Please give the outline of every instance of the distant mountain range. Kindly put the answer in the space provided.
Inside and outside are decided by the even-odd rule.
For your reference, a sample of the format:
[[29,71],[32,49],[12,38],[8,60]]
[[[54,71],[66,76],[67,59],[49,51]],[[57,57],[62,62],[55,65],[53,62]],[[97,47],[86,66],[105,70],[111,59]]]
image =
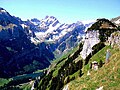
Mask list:
[[69,24],[62,24],[53,16],[46,16],[44,19],[40,20],[36,19],[36,18],[22,22],[22,26],[25,27],[29,27],[32,32],[34,32],[35,35],[40,42],[44,42],[48,44],[50,46],[49,48],[54,52],[56,56],[60,56],[65,53],[66,53],[71,50],[71,49],[77,45],[79,44],[82,39],[84,35],[84,31],[87,26],[90,26],[88,25],[92,23],[89,23],[84,25],[83,23],[79,21],[75,23]]
[[[62,24],[53,16],[46,16],[44,19],[40,20],[39,20],[35,18],[30,20],[24,21],[22,21],[19,17],[11,16],[5,9],[1,8],[0,9],[0,55],[0,77],[12,77],[12,76],[21,74],[28,73],[32,72],[36,70],[45,68],[49,66],[50,65],[50,61],[54,59],[55,57],[59,57],[64,54],[70,51],[82,41],[85,34],[84,30],[88,27],[92,25],[95,22],[93,22],[86,24],[83,23],[79,21],[75,23],[69,24]],[[116,19],[112,21],[116,22],[115,23],[119,21],[120,20]]]
[[[51,16],[46,16],[45,19],[39,20],[35,18],[30,20],[24,21],[22,21],[19,17],[11,16],[5,9],[1,8],[0,9],[0,51],[1,49],[0,56],[0,77],[4,76],[5,77],[9,77],[20,74],[33,72],[34,71],[38,69],[42,69],[48,67],[49,64],[50,66],[50,60],[52,60],[54,59],[54,55],[56,54],[56,56],[60,56],[65,52],[67,52],[77,45],[82,39],[82,35],[83,37],[85,27],[83,23],[81,22],[79,22],[71,24],[61,24],[55,17]],[[53,52],[56,53],[53,55]]]

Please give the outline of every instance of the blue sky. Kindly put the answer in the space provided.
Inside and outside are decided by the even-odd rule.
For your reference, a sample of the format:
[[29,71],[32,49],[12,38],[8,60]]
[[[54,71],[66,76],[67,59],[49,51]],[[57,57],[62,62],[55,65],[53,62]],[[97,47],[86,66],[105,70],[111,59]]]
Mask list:
[[45,18],[46,15],[53,16],[54,16],[62,23],[71,23],[79,21],[93,20],[99,18],[106,18],[110,19],[114,17],[120,16],[120,0],[0,0],[0,7],[2,7],[7,10],[10,14],[21,18],[23,20],[34,18],[42,19]]

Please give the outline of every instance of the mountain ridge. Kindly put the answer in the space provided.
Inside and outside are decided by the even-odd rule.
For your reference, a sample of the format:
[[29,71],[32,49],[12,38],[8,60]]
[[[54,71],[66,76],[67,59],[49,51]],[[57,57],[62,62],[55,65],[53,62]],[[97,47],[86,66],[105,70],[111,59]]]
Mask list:
[[[59,58],[62,54],[62,52],[66,53],[76,46],[79,42],[80,41],[81,41],[84,34],[84,31],[85,27],[83,23],[79,21],[75,23],[69,24],[65,24],[65,23],[63,24],[58,21],[54,16],[46,16],[44,19],[40,20],[36,19],[37,22],[33,22],[30,20],[24,22],[23,24],[24,24],[29,27],[39,40],[41,42],[45,42],[49,44],[50,48],[55,54],[56,58],[58,56]],[[75,41],[74,43],[72,39],[76,40]],[[34,18],[33,21],[35,21]],[[61,48],[62,47],[64,48]]]
[[[67,85],[68,85],[67,89],[69,89],[69,84],[67,83],[71,83],[74,79],[80,78],[86,75],[86,71],[90,69],[91,70],[89,66],[90,62],[92,62],[91,60],[92,56],[96,55],[101,50],[105,47],[108,47],[105,44],[105,42],[106,44],[108,39],[106,38],[104,42],[100,39],[101,34],[101,30],[103,31],[102,34],[104,35],[103,38],[107,37],[110,37],[111,34],[115,32],[116,34],[117,28],[112,30],[110,25],[108,30],[108,28],[109,22],[112,23],[106,19],[101,19],[94,23],[90,28],[92,27],[92,30],[87,29],[89,30],[86,33],[85,41],[91,38],[95,39],[99,39],[99,42],[98,42],[93,45],[91,44],[95,41],[93,40],[91,40],[88,46],[92,48],[91,49],[89,54],[86,54],[88,52],[85,52],[85,53],[86,57],[84,58],[81,57],[80,53],[82,50],[85,51],[89,50],[89,48],[86,48],[85,50],[84,45],[86,45],[86,47],[88,43],[83,43],[83,46],[82,43],[78,47],[72,54],[67,55],[56,63],[53,63],[51,67],[51,70],[50,68],[48,69],[49,73],[44,76],[40,81],[38,85],[38,87],[36,87],[36,89],[41,90],[59,90],[63,89],[64,90],[64,86]],[[98,58],[94,59],[94,60],[98,61],[98,65],[101,65],[101,60],[96,60]],[[98,28],[104,25],[105,24],[106,24],[107,22],[107,26],[105,25],[106,27],[102,29],[103,28]],[[105,61],[103,59],[102,62],[103,65]],[[117,34],[114,35],[117,35],[113,38],[116,39],[114,38],[118,35]],[[103,58],[102,56],[101,58],[97,57],[100,59]],[[112,32],[107,32],[107,31],[111,31]],[[97,37],[96,34],[98,33]],[[75,89],[75,86],[74,88],[71,89]],[[93,26],[96,25],[96,27]],[[96,30],[97,27],[98,29]],[[100,21],[100,25],[99,23]],[[96,33],[95,35],[94,34],[95,33]],[[117,45],[116,43],[115,45]],[[114,28],[114,25],[113,26]]]
[[[33,84],[38,80],[39,81],[35,88],[38,90],[59,90],[64,88],[64,85],[68,84],[70,82],[78,77],[80,78],[86,74],[86,72],[89,68],[89,64],[93,55],[98,54],[101,49],[106,48],[105,43],[106,45],[111,44],[107,42],[108,38],[112,38],[112,36],[114,36],[113,41],[109,41],[109,42],[113,43],[115,39],[115,45],[112,46],[120,45],[119,44],[119,37],[118,26],[117,26],[113,23],[107,19],[103,18],[102,19],[98,19],[95,23],[92,23],[84,25],[84,24],[80,22],[69,24],[60,24],[60,22],[53,16],[48,16],[43,19],[43,25],[44,26],[40,27],[41,23],[41,21],[35,18],[30,20],[24,21],[23,21],[18,17],[12,16],[5,10],[1,8],[0,13],[1,16],[3,17],[0,22],[1,23],[0,30],[0,51],[1,49],[0,56],[0,77],[12,77],[16,75],[25,74],[33,72],[36,70],[45,68],[49,66],[49,68],[44,71],[44,76],[40,78],[40,82],[37,76],[36,79]],[[51,52],[55,51],[56,50],[55,54],[60,54],[65,52],[69,52],[70,53],[66,54],[57,61],[53,61],[52,65],[50,62],[54,57],[53,53]],[[5,89],[13,88],[11,84],[12,82],[14,86],[15,81],[14,80],[9,83],[5,85]],[[41,32],[46,34],[48,36],[44,36],[41,40],[39,36],[37,38],[36,31],[37,33]],[[82,38],[80,34],[86,34],[85,39],[82,44],[81,42]],[[52,40],[59,33],[63,34],[56,40]],[[85,58],[81,58],[81,51],[83,51],[86,56]],[[29,86],[30,89],[31,87],[31,82],[24,85],[26,85],[25,87]],[[84,30],[87,26],[88,28],[85,33],[84,32]],[[99,65],[101,62],[99,59],[98,61]],[[18,85],[16,88],[22,87]],[[74,50],[70,52],[71,48]],[[87,80],[90,78],[84,78]],[[84,49],[84,46],[88,46],[86,47]],[[11,18],[6,18],[6,17],[10,17]],[[3,34],[5,38],[2,36]],[[78,43],[80,43],[78,47]],[[97,59],[99,58],[95,58],[95,60]],[[114,34],[112,33],[115,32]],[[76,47],[75,49],[73,48]],[[103,58],[105,57],[100,57]]]
[[[52,53],[53,51],[57,54],[55,55],[59,54],[58,56],[62,55],[63,52],[67,53],[69,51],[79,43],[80,40],[81,42],[82,36],[79,36],[84,33],[85,26],[80,22],[75,23],[71,24],[62,24],[53,16],[46,16],[44,20],[43,18],[40,22],[38,19],[33,19],[25,21],[22,21],[19,17],[11,16],[5,9],[1,8],[0,9],[0,44],[2,51],[0,54],[1,64],[4,64],[2,65],[1,66],[1,75],[4,74],[7,76],[11,75],[10,76],[10,77],[18,74],[27,73],[30,71],[30,72],[33,70],[27,69],[27,68],[32,66],[33,64],[34,58],[36,63],[38,61],[43,58],[40,57],[43,57],[46,61],[41,64],[46,63],[46,66],[45,64],[40,67],[44,68],[50,64],[50,62],[48,62],[54,58],[54,56]],[[47,31],[46,35],[45,40],[41,41],[41,40],[38,36],[37,38],[36,32],[44,32],[44,34],[46,30]],[[51,39],[59,35],[59,33],[61,33],[59,38],[58,36],[54,43],[48,42]],[[41,22],[46,24],[45,28],[40,27],[41,24],[42,26]],[[9,66],[15,68],[16,66],[16,70],[15,71],[9,68],[8,69]],[[59,24],[56,28],[50,29],[51,28],[57,26],[55,25]],[[33,55],[32,53],[38,53],[37,55]],[[3,65],[7,65],[7,68],[6,67],[2,67]],[[36,70],[40,64],[35,68]],[[22,61],[20,61],[16,59],[20,59]],[[31,55],[26,55],[29,53]],[[6,56],[7,54],[8,58],[4,56]],[[23,63],[23,65],[19,64],[22,63]],[[15,75],[14,71],[15,72],[17,73]],[[4,63],[4,59],[6,60]],[[44,55],[45,53],[46,55],[46,56]],[[28,64],[28,65],[25,64],[29,63]],[[28,70],[27,72],[25,71]],[[16,72],[19,71],[21,72]],[[52,30],[52,34],[51,32]]]
[[46,44],[44,42],[35,44],[31,39],[32,37],[35,41],[36,39],[32,32],[31,34],[29,28],[22,28],[21,24],[20,23],[21,20],[18,18],[11,16],[7,11],[2,8],[0,8],[0,42],[0,51],[1,49],[0,56],[0,77],[11,77],[17,75],[26,73],[30,73],[38,69],[42,69],[48,67],[50,64],[50,59],[51,61],[54,57],[53,53],[48,49]]

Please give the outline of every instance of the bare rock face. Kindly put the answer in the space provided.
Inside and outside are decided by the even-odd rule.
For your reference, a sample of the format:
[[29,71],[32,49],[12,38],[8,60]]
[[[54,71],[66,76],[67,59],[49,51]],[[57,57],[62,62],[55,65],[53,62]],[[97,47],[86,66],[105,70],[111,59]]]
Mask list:
[[99,19],[97,19],[95,23],[93,23],[90,27],[86,29],[86,34],[84,43],[83,48],[82,52],[81,50],[81,55],[84,60],[91,52],[92,54],[92,47],[97,44],[101,41],[101,42],[105,42],[108,38],[109,36],[110,38],[110,36],[113,32],[117,31],[117,26],[113,23],[107,19],[103,18]]
[[98,31],[93,30],[91,31],[87,31],[85,38],[85,39],[82,51],[81,52],[81,56],[84,60],[91,52],[92,54],[92,47],[100,42],[99,37],[99,31],[97,30]]
[[111,45],[111,47],[114,47],[114,45],[118,45],[120,48],[120,31],[118,31],[113,33],[112,33],[110,37],[109,36],[108,41],[109,45]]

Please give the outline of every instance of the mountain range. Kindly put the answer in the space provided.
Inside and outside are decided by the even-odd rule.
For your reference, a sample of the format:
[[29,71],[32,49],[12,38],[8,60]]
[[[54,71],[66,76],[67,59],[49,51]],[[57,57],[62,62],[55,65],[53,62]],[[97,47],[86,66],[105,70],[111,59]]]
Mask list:
[[71,50],[71,49],[77,45],[79,44],[82,39],[84,35],[84,30],[86,27],[83,23],[78,21],[78,22],[70,24],[62,24],[53,16],[46,16],[44,19],[40,20],[36,19],[36,18],[29,20],[26,21],[21,25],[26,26],[30,28],[32,32],[34,32],[35,35],[40,42],[47,42],[45,43],[49,44],[51,51],[53,51],[56,56],[60,56],[65,53],[66,53]]
[[[91,70],[93,72],[89,67],[89,65],[92,61],[96,60],[100,66],[98,67],[103,67],[101,66],[105,64],[104,63],[105,56],[101,56],[101,54],[104,54],[106,49],[110,48],[112,52],[112,57],[116,57],[119,58],[117,54],[119,53],[119,47],[120,43],[119,41],[120,31],[119,33],[120,27],[120,17],[114,18],[111,21],[107,19],[103,18],[98,19],[94,22],[89,23],[85,24],[79,21],[75,23],[69,24],[62,24],[53,16],[46,16],[44,19],[40,20],[36,18],[29,20],[29,19],[26,21],[22,21],[19,17],[11,16],[5,9],[1,8],[0,9],[0,78],[7,78],[19,75],[21,75],[36,72],[34,71],[47,68],[45,72],[44,71],[44,76],[40,78],[39,84],[35,87],[34,84],[38,79],[37,77],[32,86],[38,90],[60,90],[66,88],[65,85],[67,85],[67,89],[72,86],[72,85],[68,87],[68,83],[78,78],[81,80],[81,76],[85,77],[85,80],[90,80],[90,78],[85,76],[87,70]],[[18,88],[22,86],[17,86],[13,87],[10,85],[17,85],[16,81],[19,85],[22,79],[24,81],[24,78],[21,79],[17,81],[15,80],[9,80],[7,84],[0,88],[4,88],[8,90],[10,89],[8,88]],[[116,48],[111,48],[108,44],[112,45],[109,42],[109,38],[113,39],[112,43],[114,42]],[[25,83],[26,81],[28,82],[28,79],[24,82],[26,88],[27,86],[31,87],[30,83]],[[94,86],[90,87],[90,88],[94,87],[94,89],[97,88],[95,84]],[[119,68],[119,66],[115,64],[115,68]],[[79,82],[74,81],[77,82],[73,84],[73,86]],[[107,86],[103,85],[106,90]],[[97,54],[98,58],[94,58]],[[118,88],[116,84],[115,88]],[[56,60],[52,62],[55,58]],[[113,78],[114,77],[110,77],[110,79]],[[62,58],[57,58],[57,57],[61,57]],[[81,81],[85,83],[87,82]],[[99,85],[98,82],[97,85]],[[117,58],[112,58],[115,59]],[[109,64],[108,65],[110,68]],[[102,73],[105,74],[107,73]]]
[[69,24],[62,24],[53,16],[46,16],[44,19],[40,20],[39,20],[35,18],[30,20],[28,19],[27,21],[23,21],[18,17],[13,16],[8,13],[5,9],[1,8],[0,9],[0,51],[1,49],[0,56],[0,77],[4,76],[6,77],[10,76],[8,77],[25,73],[30,73],[36,70],[45,68],[49,66],[50,65],[50,61],[54,59],[55,57],[59,57],[64,54],[70,51],[71,50],[81,42],[83,37],[85,33],[84,32],[85,28],[89,25],[89,23],[84,25],[83,23],[79,21],[75,23]]
[[[36,90],[85,90],[101,90],[105,89],[106,90],[109,88],[109,90],[118,90],[120,89],[118,89],[120,85],[119,82],[120,80],[118,80],[119,76],[118,76],[120,72],[118,70],[120,66],[118,63],[119,61],[120,63],[119,54],[117,53],[120,53],[120,31],[118,27],[114,23],[107,19],[103,18],[100,19],[97,19],[96,22],[91,25],[86,31],[85,38],[84,42],[79,44],[79,46],[75,48],[75,50],[71,51],[73,52],[66,55],[52,63],[50,67],[49,67],[47,71],[48,71],[42,79],[40,79],[39,83],[36,88]],[[109,63],[106,63],[106,51],[109,50],[110,50],[111,55],[109,59],[110,59]],[[94,70],[93,66],[96,66],[94,67],[98,66],[98,70]],[[113,47],[111,43],[114,43],[114,47]],[[100,87],[103,89],[98,89],[96,88]],[[93,62],[97,62],[94,65],[93,64]],[[109,41],[109,37],[110,39],[112,41]],[[115,72],[113,71],[116,70]],[[112,74],[112,79],[111,77]]]

